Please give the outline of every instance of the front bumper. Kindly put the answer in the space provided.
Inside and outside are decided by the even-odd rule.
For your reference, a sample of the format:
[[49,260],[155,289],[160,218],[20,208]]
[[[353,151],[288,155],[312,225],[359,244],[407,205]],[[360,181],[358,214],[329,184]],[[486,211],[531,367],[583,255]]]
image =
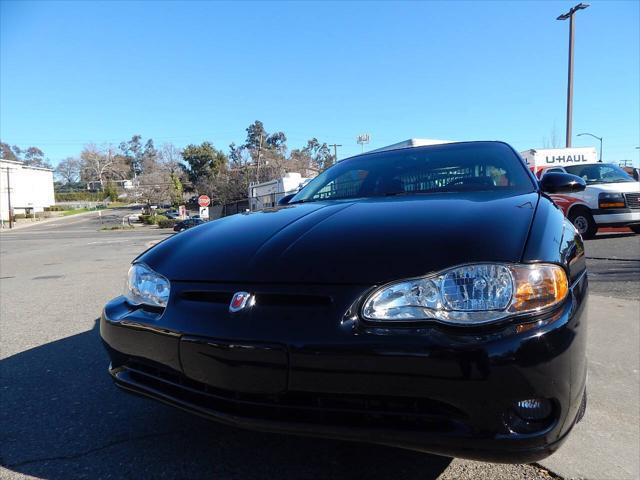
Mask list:
[[614,226],[625,226],[629,225],[640,224],[640,210],[634,209],[627,209],[605,210],[597,209],[592,211],[594,220],[598,225],[599,227]]
[[[558,448],[574,424],[585,387],[586,370],[584,306],[588,282],[585,275],[573,286],[571,297],[554,314],[535,319],[528,330],[517,331],[513,324],[475,331],[429,326],[411,329],[383,329],[366,326],[355,320],[335,321],[337,311],[344,312],[358,290],[349,288],[334,296],[331,304],[285,310],[274,301],[260,313],[226,317],[213,303],[197,302],[192,297],[176,294],[163,316],[131,309],[121,297],[106,305],[101,320],[101,334],[111,358],[110,372],[117,385],[130,392],[147,396],[224,423],[258,430],[378,443],[457,457],[514,463],[531,462],[548,456]],[[543,429],[528,434],[514,433],[508,426],[507,416],[516,402],[531,398],[548,398],[553,404],[553,416]],[[195,287],[182,284],[183,292]]]

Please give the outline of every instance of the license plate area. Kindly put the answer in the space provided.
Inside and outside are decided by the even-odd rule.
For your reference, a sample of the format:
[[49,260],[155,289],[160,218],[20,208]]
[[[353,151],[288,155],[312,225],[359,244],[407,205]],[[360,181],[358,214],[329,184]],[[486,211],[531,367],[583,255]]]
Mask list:
[[246,393],[273,394],[282,393],[287,390],[288,372],[288,357],[287,348],[280,344],[236,341],[187,336],[180,339],[180,356],[183,372],[187,377],[218,389]]

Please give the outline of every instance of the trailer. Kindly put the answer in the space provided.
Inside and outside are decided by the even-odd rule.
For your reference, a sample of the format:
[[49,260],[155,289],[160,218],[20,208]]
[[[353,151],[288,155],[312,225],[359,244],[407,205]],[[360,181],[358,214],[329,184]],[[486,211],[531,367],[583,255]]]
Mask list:
[[593,238],[601,227],[628,227],[640,234],[640,183],[617,165],[598,161],[595,147],[583,147],[581,148],[547,149],[530,149],[520,153],[529,168],[539,179],[549,172],[560,172],[572,174],[581,177],[588,185],[584,191],[571,194],[552,194],[551,197],[584,238]]
[[289,172],[283,177],[260,183],[251,183],[249,187],[249,207],[251,211],[259,210],[276,206],[278,201],[286,195],[297,192],[303,186],[308,183],[309,179],[296,172]]

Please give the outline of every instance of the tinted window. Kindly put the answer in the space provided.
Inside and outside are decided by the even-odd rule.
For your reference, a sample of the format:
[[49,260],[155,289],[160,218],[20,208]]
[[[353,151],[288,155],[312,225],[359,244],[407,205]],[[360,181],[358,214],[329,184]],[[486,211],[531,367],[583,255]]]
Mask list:
[[412,148],[364,155],[346,160],[330,168],[311,181],[306,187],[293,198],[291,203],[306,201],[427,193],[465,191],[534,191],[534,186],[525,166],[506,144],[490,142],[476,142]]
[[587,165],[576,165],[565,167],[565,169],[568,173],[579,176],[585,180],[587,184],[609,183],[631,182],[635,180],[618,166],[611,164],[589,164]]

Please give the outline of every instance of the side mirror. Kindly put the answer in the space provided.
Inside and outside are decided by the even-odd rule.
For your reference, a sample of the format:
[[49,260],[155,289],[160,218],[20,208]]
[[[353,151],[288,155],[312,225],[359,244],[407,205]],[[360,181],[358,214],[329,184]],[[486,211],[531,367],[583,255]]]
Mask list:
[[297,194],[294,193],[283,196],[281,199],[279,199],[277,203],[279,206],[283,206],[288,204],[291,199]]
[[543,192],[552,194],[561,193],[570,193],[583,191],[586,187],[585,181],[581,178],[572,174],[557,172],[550,172],[543,175],[539,182],[540,187]]

